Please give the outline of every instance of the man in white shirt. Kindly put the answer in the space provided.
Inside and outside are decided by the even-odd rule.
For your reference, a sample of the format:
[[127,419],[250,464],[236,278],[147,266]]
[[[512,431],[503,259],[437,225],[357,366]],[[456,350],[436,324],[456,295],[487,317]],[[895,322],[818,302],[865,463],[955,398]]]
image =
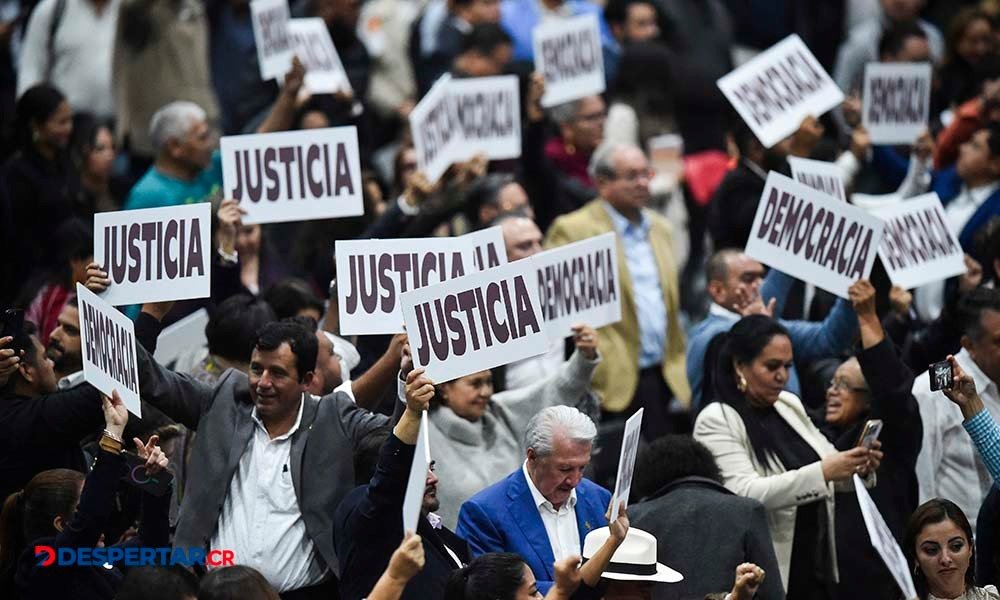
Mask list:
[[[923,428],[923,445],[916,465],[921,503],[936,496],[946,498],[956,503],[965,513],[974,527],[980,507],[993,482],[964,427],[960,409],[945,398],[942,392],[931,392],[929,388],[929,374],[925,372],[914,381],[913,393],[919,404]],[[975,290],[962,300],[959,309],[964,321],[963,349],[956,355],[956,359],[964,370],[973,377],[978,393],[994,419],[1000,419],[1000,394],[997,389],[1000,382],[1000,290],[982,287]]]

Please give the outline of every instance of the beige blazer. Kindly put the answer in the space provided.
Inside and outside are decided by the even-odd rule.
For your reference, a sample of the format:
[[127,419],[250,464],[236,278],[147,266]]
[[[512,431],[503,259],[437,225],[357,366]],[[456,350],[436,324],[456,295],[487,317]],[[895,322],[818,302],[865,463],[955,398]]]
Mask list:
[[[777,461],[765,467],[757,463],[743,420],[732,407],[715,401],[705,407],[697,417],[694,429],[694,438],[707,446],[714,456],[722,473],[724,484],[735,494],[759,500],[766,508],[769,528],[778,562],[783,585],[787,590],[797,506],[818,501],[825,501],[831,570],[838,577],[835,531],[835,492],[853,491],[853,481],[827,483],[824,478],[820,461],[787,472]],[[810,420],[799,398],[784,390],[775,405],[777,412],[822,458],[838,452]],[[872,473],[865,482],[867,488],[874,485],[875,477]]]

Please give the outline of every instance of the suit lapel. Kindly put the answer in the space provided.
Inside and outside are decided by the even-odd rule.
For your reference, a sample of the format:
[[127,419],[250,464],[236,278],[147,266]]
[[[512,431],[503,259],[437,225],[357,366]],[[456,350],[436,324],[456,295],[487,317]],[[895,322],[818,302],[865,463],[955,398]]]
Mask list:
[[236,404],[236,421],[234,427],[234,432],[226,465],[226,472],[231,479],[237,468],[250,440],[254,433],[254,423],[251,415],[253,408],[253,404],[249,394],[248,384],[245,379],[238,382],[234,391],[234,400]]
[[318,409],[318,401],[307,395],[302,405],[302,413],[299,428],[292,437],[290,455],[290,467],[294,491],[301,507],[303,497],[301,488],[301,484],[303,468],[302,459],[306,442]]
[[545,579],[550,581],[554,579],[552,567],[555,560],[549,539],[537,507],[527,484],[523,471],[519,469],[508,485],[508,498],[512,499],[511,515],[534,550],[539,561],[545,570]]
[[587,535],[593,530],[608,525],[603,516],[607,507],[602,507],[596,503],[596,499],[583,491],[582,486],[578,486],[576,490],[577,494],[576,515],[582,551],[582,546]]

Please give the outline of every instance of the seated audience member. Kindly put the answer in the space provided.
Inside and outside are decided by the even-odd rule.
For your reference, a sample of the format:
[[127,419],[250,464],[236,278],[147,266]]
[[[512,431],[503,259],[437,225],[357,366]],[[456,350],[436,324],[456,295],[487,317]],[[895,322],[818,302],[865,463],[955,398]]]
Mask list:
[[[715,336],[726,331],[744,315],[759,311],[776,315],[781,313],[788,293],[794,282],[792,278],[773,268],[765,279],[763,265],[734,248],[716,251],[706,265],[707,290],[713,301],[708,316],[691,330],[686,354],[687,374],[691,385],[693,401],[696,407],[703,406],[703,388],[712,384],[704,380],[706,353],[708,346]],[[825,320],[819,323],[800,320],[779,320],[780,324],[787,330],[798,360],[803,365],[818,359],[834,357],[848,348],[857,322],[848,302],[840,298]],[[802,394],[796,369],[793,364],[788,373],[787,390],[796,395]]]
[[[609,558],[610,563],[607,569],[601,574],[604,600],[626,600],[638,598],[645,600],[652,600],[654,591],[667,587],[656,583],[674,583],[683,579],[682,574],[658,562],[657,549],[657,539],[647,532],[632,527]],[[583,555],[584,560],[589,562],[596,558],[598,549],[605,548],[612,534],[607,526],[590,532],[585,539]]]
[[[861,346],[857,353],[838,367],[826,391],[825,433],[838,450],[849,450],[857,446],[869,419],[881,419],[883,426],[879,438],[885,455],[878,472],[878,486],[871,491],[871,496],[896,540],[902,539],[908,517],[918,505],[918,487],[915,469],[922,438],[919,406],[912,395],[913,375],[900,359],[890,339],[885,335],[875,309],[875,288],[865,279],[850,286],[849,295],[858,316]],[[863,517],[852,493],[837,497],[836,509],[838,565],[844,575],[837,587],[836,597],[848,600],[870,594],[874,597],[890,597],[897,591],[897,583],[870,544]]]
[[249,373],[250,362],[258,331],[265,325],[278,320],[273,309],[266,302],[244,294],[238,294],[228,298],[213,308],[210,312],[209,320],[205,327],[208,354],[189,374],[197,381],[210,385],[215,384],[228,369],[235,369],[244,373]]
[[115,600],[198,600],[199,585],[197,576],[179,565],[174,567],[137,567],[129,569],[115,595]]
[[[115,504],[115,494],[123,473],[127,470],[122,437],[129,414],[116,391],[111,398],[103,397],[105,429],[100,441],[100,450],[92,471],[85,477],[77,471],[61,469],[43,471],[31,479],[24,489],[13,494],[5,501],[0,521],[4,535],[0,545],[2,549],[2,571],[12,573],[18,597],[41,600],[66,598],[68,590],[72,590],[72,597],[84,600],[104,600],[113,597],[123,575],[118,569],[93,566],[48,567],[41,564],[35,550],[36,546],[49,546],[61,557],[63,549],[94,548],[100,545],[104,530]],[[171,494],[156,495],[142,493],[142,517],[139,527],[139,535],[124,542],[123,547],[165,547],[170,545],[168,513]],[[168,460],[157,445],[157,438],[153,437],[144,446],[138,438],[134,439],[137,452],[145,462],[145,471],[152,476],[168,467]]]
[[464,212],[470,228],[476,230],[497,224],[497,218],[507,214],[520,214],[530,219],[534,216],[532,207],[525,189],[510,173],[490,173],[472,183],[466,193],[464,203]]
[[554,580],[553,564],[581,551],[583,541],[589,531],[607,524],[605,513],[610,501],[610,493],[582,476],[589,463],[597,431],[593,421],[577,409],[565,405],[543,408],[528,423],[525,434],[526,458],[521,468],[502,480],[476,494],[461,506],[456,533],[467,540],[474,556],[490,552],[516,552],[522,555],[538,581],[539,591],[548,591]]
[[549,118],[557,125],[559,134],[548,141],[545,146],[545,155],[568,185],[577,190],[577,195],[581,200],[577,208],[594,196],[595,186],[588,169],[591,157],[603,141],[605,120],[607,116],[607,107],[601,96],[594,95],[554,106],[549,109]]
[[424,566],[426,561],[421,538],[414,534],[408,534],[390,558],[389,565],[367,597],[367,600],[399,600],[407,584]]
[[[962,430],[963,417],[960,408],[946,401],[943,392],[931,391],[929,372],[925,372],[915,379],[912,391],[918,402],[923,426],[923,439],[916,467],[920,499],[925,501],[936,497],[949,498],[974,520],[993,482],[981,459],[975,451],[972,440]],[[974,381],[982,402],[995,418],[1000,417],[1000,396],[997,389],[1000,384],[1000,353],[996,351],[1000,334],[1000,289],[978,288],[960,302],[959,311],[962,323],[962,350],[954,356],[956,362]]]
[[[756,500],[735,495],[722,484],[722,476],[713,456],[705,446],[687,436],[667,435],[655,441],[640,452],[636,466],[632,492],[633,498],[643,498],[640,502],[629,506],[630,521],[634,526],[656,537],[658,558],[684,575],[684,579],[669,586],[656,586],[651,596],[657,600],[696,598],[726,588],[730,581],[730,572],[743,563],[756,563],[772,574],[778,573],[778,565],[769,531],[765,507]],[[776,576],[767,580],[758,592],[760,600],[780,600],[785,597],[780,578]]]
[[238,565],[212,569],[201,581],[198,597],[199,600],[281,600],[279,596],[260,572],[250,567]]
[[59,314],[57,320],[57,326],[51,333],[46,351],[46,357],[53,361],[53,369],[58,381],[58,389],[67,389],[83,382],[82,370],[83,366],[83,360],[81,343],[80,318],[77,299],[75,295],[68,299]]
[[760,500],[768,510],[768,522],[782,581],[790,598],[831,589],[838,579],[835,538],[835,490],[853,490],[852,476],[858,473],[871,485],[882,455],[877,441],[871,450],[863,447],[837,452],[811,421],[798,397],[784,390],[793,354],[787,330],[774,320],[761,314],[743,318],[724,334],[719,334],[710,346],[707,355],[705,405],[695,423],[694,438],[707,446],[717,460],[726,486],[736,494]]
[[287,278],[274,284],[264,292],[263,298],[273,309],[279,320],[300,316],[310,317],[318,323],[324,316],[324,303],[304,280],[293,278]]
[[[437,385],[429,414],[429,442],[434,448],[434,455],[441,480],[438,496],[442,502],[440,514],[445,526],[456,526],[461,505],[479,491],[498,482],[523,462],[522,436],[528,423],[539,410],[551,406],[566,405],[596,417],[598,400],[589,387],[594,370],[601,359],[597,351],[597,334],[592,328],[581,326],[576,329],[574,340],[577,348],[570,360],[527,387],[494,393],[491,371],[485,370]],[[417,380],[433,385],[426,377]]]
[[[541,592],[532,570],[519,554],[506,552],[491,552],[475,558],[466,566],[452,574],[443,600],[523,600],[527,598],[536,599],[541,598]],[[569,600],[580,585],[579,555],[574,555],[553,564],[556,580],[545,595],[545,600]]]
[[946,499],[935,498],[919,506],[909,520],[902,549],[911,569],[918,600],[954,599],[959,600],[997,600],[1000,596],[995,585],[976,587],[975,570],[975,553],[973,529],[966,516],[956,504]]
[[58,325],[58,317],[69,299],[76,294],[75,287],[77,283],[85,283],[87,278],[87,267],[93,259],[93,227],[88,225],[81,219],[74,218],[66,221],[55,232],[55,239],[59,240],[57,266],[49,275],[48,279],[35,294],[25,312],[25,318],[35,323],[38,327],[40,339],[44,346],[48,344],[50,335]]

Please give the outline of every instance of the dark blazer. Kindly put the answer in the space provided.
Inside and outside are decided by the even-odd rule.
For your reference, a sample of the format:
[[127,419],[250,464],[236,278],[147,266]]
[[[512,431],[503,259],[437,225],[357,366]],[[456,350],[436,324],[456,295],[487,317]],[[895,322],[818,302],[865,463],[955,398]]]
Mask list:
[[678,583],[655,585],[653,597],[657,600],[701,600],[706,594],[731,590],[736,567],[743,562],[754,562],[768,574],[757,595],[758,600],[780,600],[784,598],[784,591],[763,505],[756,500],[735,495],[721,484],[710,479],[692,476],[675,480],[642,502],[629,507],[630,524],[655,536],[658,543],[658,561],[680,572],[685,578]]
[[[415,447],[402,442],[391,434],[381,450],[375,474],[369,484],[355,489],[341,503],[334,518],[334,544],[341,566],[340,600],[360,600],[368,595],[388,565],[391,557],[403,538],[402,507]],[[469,551],[466,542],[444,527],[436,530],[422,517],[418,523],[417,533],[421,536],[425,554],[425,566],[408,583],[401,596],[402,600],[417,600],[425,598],[443,598],[450,574],[459,567],[444,547],[451,549],[465,565],[469,559]]]
[[[137,345],[138,365],[141,397],[180,423],[198,432],[189,465],[186,490],[180,510],[175,539],[176,547],[201,547],[207,545],[216,528],[231,481],[254,430],[251,412],[253,408],[246,374],[233,369],[227,370],[213,387],[197,382],[189,376],[175,373],[157,364],[141,345]],[[306,394],[299,428],[293,435],[290,457],[292,482],[306,529],[320,556],[333,573],[339,576],[339,567],[332,543],[333,513],[355,482],[353,459],[356,443],[370,431],[386,423],[388,417],[373,414],[356,406],[345,393],[338,393],[319,398]]]
[[[522,468],[518,469],[508,477],[478,493],[464,503],[461,508],[456,533],[467,541],[475,557],[488,552],[513,552],[519,554],[534,573],[539,591],[546,593],[554,581],[553,565],[555,558],[542,520],[529,488]],[[576,490],[577,502],[575,507],[582,553],[582,545],[586,536],[591,530],[607,526],[605,513],[610,503],[611,493],[587,479],[582,479]]]

